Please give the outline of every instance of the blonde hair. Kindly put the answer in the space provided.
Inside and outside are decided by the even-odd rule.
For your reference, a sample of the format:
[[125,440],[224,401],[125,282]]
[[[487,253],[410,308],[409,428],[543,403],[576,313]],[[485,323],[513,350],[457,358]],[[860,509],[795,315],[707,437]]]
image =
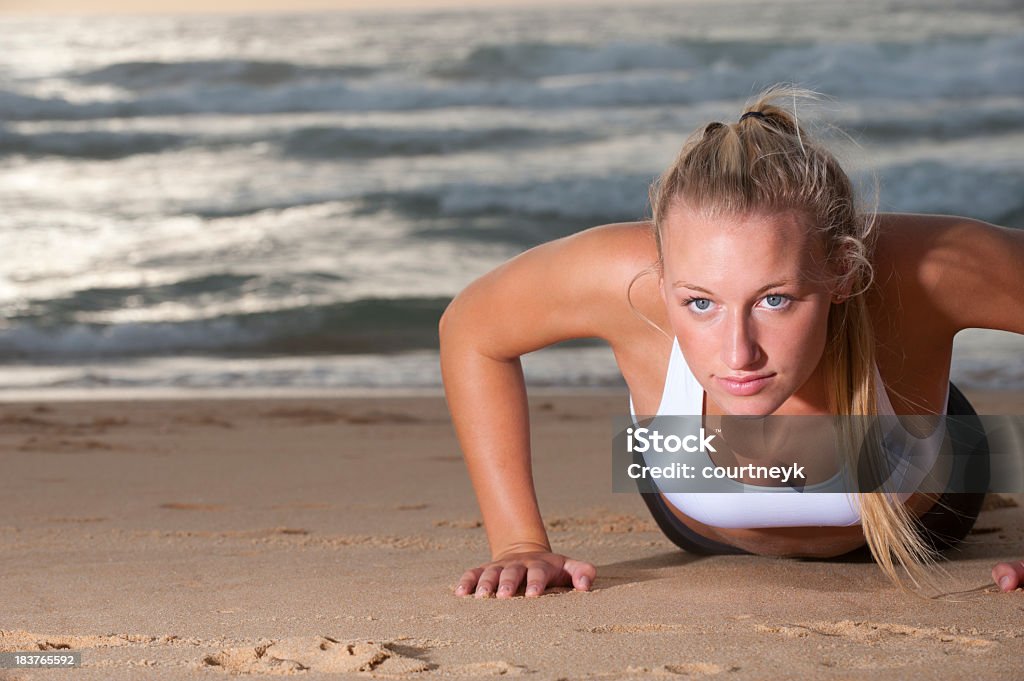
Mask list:
[[[875,379],[876,343],[865,296],[873,281],[872,255],[876,238],[876,211],[858,208],[853,183],[832,154],[809,137],[796,118],[796,101],[819,98],[816,93],[788,85],[775,85],[760,93],[746,108],[738,123],[711,123],[690,136],[672,166],[651,187],[652,222],[658,255],[657,271],[663,266],[662,234],[667,214],[678,205],[707,216],[737,216],[792,211],[820,235],[831,271],[838,273],[833,289],[843,293],[841,302],[832,305],[828,317],[828,341],[824,353],[825,380],[832,412],[839,415],[871,415],[877,413],[876,393],[884,388]],[[935,566],[936,553],[915,530],[916,519],[895,496],[885,492],[858,493],[864,537],[877,564],[896,585],[905,590],[896,565],[902,566],[915,586],[936,586],[927,568]],[[872,468],[884,469],[882,449],[869,447]],[[851,438],[865,435],[848,433]]]

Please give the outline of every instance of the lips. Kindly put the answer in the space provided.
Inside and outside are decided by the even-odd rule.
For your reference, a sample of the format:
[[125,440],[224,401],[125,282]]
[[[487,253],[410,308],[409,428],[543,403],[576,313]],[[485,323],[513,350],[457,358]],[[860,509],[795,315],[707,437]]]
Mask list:
[[776,374],[763,374],[761,375],[735,376],[717,377],[715,379],[721,388],[730,394],[736,396],[749,396],[754,395],[762,391]]

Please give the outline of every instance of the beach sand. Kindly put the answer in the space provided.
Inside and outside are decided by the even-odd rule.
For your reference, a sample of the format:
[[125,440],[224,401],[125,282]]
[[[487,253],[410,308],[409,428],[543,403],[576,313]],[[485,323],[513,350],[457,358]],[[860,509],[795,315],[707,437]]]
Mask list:
[[[539,599],[481,600],[451,595],[460,573],[488,559],[486,535],[442,398],[316,399],[13,403],[0,405],[0,499],[0,650],[81,650],[84,665],[74,670],[0,670],[0,679],[209,679],[287,674],[310,678],[467,678],[522,675],[534,679],[808,678],[841,679],[1019,678],[1024,670],[1024,592],[997,594],[988,575],[995,561],[1024,558],[1024,508],[1019,497],[993,496],[965,545],[947,555],[951,599],[926,601],[900,593],[873,564],[741,556],[698,557],[681,552],[658,532],[639,495],[611,493],[610,418],[626,413],[626,395],[538,395],[531,399],[538,495],[555,550],[596,564],[599,573],[592,593],[553,589]],[[980,413],[1024,413],[1022,394],[972,393]]]

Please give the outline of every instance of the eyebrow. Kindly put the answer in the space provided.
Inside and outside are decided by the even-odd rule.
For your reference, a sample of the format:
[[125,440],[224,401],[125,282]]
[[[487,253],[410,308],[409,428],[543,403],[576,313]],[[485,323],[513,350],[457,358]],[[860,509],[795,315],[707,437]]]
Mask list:
[[[795,280],[785,279],[765,285],[756,291],[754,295],[758,295],[772,289],[787,286],[795,283]],[[673,288],[686,288],[705,293],[714,296],[713,292],[705,288],[679,280],[673,284]]]

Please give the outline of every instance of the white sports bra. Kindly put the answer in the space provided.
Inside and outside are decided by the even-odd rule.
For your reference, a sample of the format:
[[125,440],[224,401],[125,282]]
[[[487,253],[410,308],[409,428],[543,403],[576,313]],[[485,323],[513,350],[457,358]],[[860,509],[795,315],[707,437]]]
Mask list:
[[[735,482],[738,492],[697,493],[693,492],[663,492],[666,499],[683,513],[704,524],[725,528],[755,528],[809,526],[852,526],[860,523],[860,511],[856,495],[844,492],[824,492],[804,493],[791,487],[764,487]],[[681,415],[703,415],[704,390],[693,374],[679,348],[678,341],[674,339],[662,398],[656,416]],[[915,461],[902,460],[896,465],[890,480],[898,480],[896,489],[915,489],[929,473],[945,437],[944,423],[927,438],[916,438],[900,428],[899,437],[914,438]],[[879,415],[895,415],[894,410],[876,368]],[[630,395],[630,412],[636,424],[636,412]],[[903,501],[910,497],[910,492],[897,495]],[[828,486],[828,482],[805,488]],[[704,454],[711,466],[711,458]]]

